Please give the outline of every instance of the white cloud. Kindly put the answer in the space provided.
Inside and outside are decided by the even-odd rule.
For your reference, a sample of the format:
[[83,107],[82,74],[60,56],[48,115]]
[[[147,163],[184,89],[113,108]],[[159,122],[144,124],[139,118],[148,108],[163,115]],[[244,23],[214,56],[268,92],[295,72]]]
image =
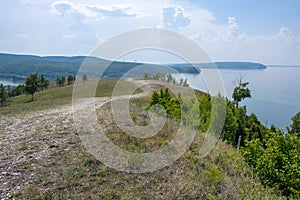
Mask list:
[[237,25],[236,18],[234,17],[228,17],[228,22],[227,22],[229,26],[230,31],[231,30],[235,30],[239,28],[238,23]]
[[289,42],[291,42],[295,40],[295,36],[292,33],[290,29],[286,27],[281,27],[279,31],[275,36],[276,41],[277,40],[281,40]]
[[87,8],[101,16],[108,17],[135,17],[139,15],[141,14],[131,5],[116,5],[108,6],[90,5],[86,5]]
[[135,17],[139,15],[140,14],[136,9],[136,8],[131,5],[125,5],[121,4],[117,5],[102,6],[94,4],[74,4],[68,1],[57,1],[51,5],[51,8],[50,13],[55,14],[59,14],[63,17],[67,15],[80,16],[78,19],[82,20],[91,19],[97,20],[101,19],[105,17]]
[[66,1],[59,1],[52,4],[51,7],[50,13],[54,14],[58,14],[62,16],[62,17],[73,16],[76,20],[76,18],[81,20],[87,18],[92,18],[97,16],[94,12],[90,11],[86,6],[82,5],[76,5],[70,2]]
[[234,37],[238,36],[238,33],[239,27],[237,23],[237,21],[235,17],[228,17],[228,37],[232,37],[230,36]]
[[163,27],[172,29],[177,30],[178,30],[179,27],[186,27],[190,24],[191,20],[190,16],[184,14],[184,8],[180,6],[167,6],[163,8],[162,13],[162,21]]

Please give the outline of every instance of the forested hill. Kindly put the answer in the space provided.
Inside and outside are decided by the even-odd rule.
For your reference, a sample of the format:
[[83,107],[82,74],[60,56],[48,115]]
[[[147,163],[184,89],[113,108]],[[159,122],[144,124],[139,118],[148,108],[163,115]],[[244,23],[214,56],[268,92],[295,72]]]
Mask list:
[[[137,66],[143,66],[143,70],[151,68],[150,66],[160,68],[159,65],[148,64],[144,63],[128,62],[124,62],[116,61],[112,62],[107,60],[95,57],[79,56],[68,57],[66,56],[48,56],[44,57],[32,55],[20,55],[8,54],[0,53],[0,77],[19,79],[19,78],[23,79],[31,73],[35,73],[42,74],[52,81],[58,77],[65,76],[72,74],[76,75],[81,65],[84,63],[84,65],[88,66],[88,72],[85,72],[90,76],[94,76],[97,68],[106,66],[110,64],[108,69],[104,72],[103,76],[112,78],[113,77],[121,77],[125,73]],[[173,68],[180,73],[200,73],[192,66],[181,67],[174,66]],[[134,74],[137,76],[142,76],[144,72],[140,70],[140,71]],[[147,72],[151,73],[151,69]]]
[[193,66],[201,68],[214,68],[216,67],[220,69],[264,69],[268,68],[264,65],[259,63],[247,62],[215,62],[213,63],[198,63],[190,64],[186,63],[176,64],[170,64],[167,66],[178,67],[189,67]]

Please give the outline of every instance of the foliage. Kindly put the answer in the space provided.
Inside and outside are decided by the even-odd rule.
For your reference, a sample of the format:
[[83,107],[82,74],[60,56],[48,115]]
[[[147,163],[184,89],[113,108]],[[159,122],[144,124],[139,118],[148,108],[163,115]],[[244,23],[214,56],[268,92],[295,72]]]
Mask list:
[[19,85],[17,86],[12,88],[10,92],[9,91],[9,96],[12,97],[18,96],[24,94],[25,92],[25,85]]
[[49,85],[49,81],[46,79],[44,75],[41,75],[39,82],[40,82],[40,87],[42,91],[45,89],[47,89]]
[[67,84],[70,85],[76,80],[76,77],[72,75],[68,75],[67,80]]
[[[227,100],[226,114],[225,123],[223,129],[222,139],[238,147],[238,138],[242,137],[239,146],[243,147],[242,152],[246,162],[251,165],[256,173],[260,178],[263,184],[272,187],[278,187],[283,195],[298,199],[300,196],[300,155],[300,140],[299,136],[300,118],[300,113],[297,113],[292,119],[293,122],[288,129],[289,135],[284,135],[283,130],[279,129],[273,125],[269,128],[261,124],[256,115],[255,114],[247,115],[246,106],[240,107],[236,104],[246,96],[251,96],[250,91],[246,87],[249,83],[241,83],[239,87],[235,88],[233,96],[235,97],[234,101]],[[201,130],[206,130],[210,122],[212,113],[211,109],[212,101],[212,97],[208,94],[199,101],[200,115],[199,125]]]
[[34,99],[34,93],[38,91],[39,87],[39,78],[37,73],[33,74],[31,74],[26,78],[25,83],[25,90],[27,93],[32,95],[32,102]]
[[157,80],[165,82],[172,84],[181,86],[185,87],[189,87],[189,85],[187,81],[187,77],[186,79],[181,78],[179,82],[177,82],[177,80],[173,77],[171,73],[168,73],[166,74],[158,72],[152,75],[152,77],[149,76],[148,72],[144,72],[143,78],[144,80],[148,80],[152,79],[153,80]]
[[292,122],[293,123],[289,126],[291,127],[288,127],[288,133],[291,134],[295,134],[299,136],[300,136],[300,112],[298,112],[295,116],[291,118]]
[[[222,132],[222,139],[225,140],[234,145],[237,146],[238,142],[238,139],[241,135],[241,141],[240,146],[244,146],[245,140],[250,140],[258,138],[262,141],[264,137],[263,135],[267,132],[267,128],[259,122],[255,114],[251,114],[249,117],[247,114],[246,106],[240,107],[237,108],[231,100],[230,102],[227,98],[226,103],[226,109],[225,120]],[[212,111],[211,112],[212,106],[212,99],[215,97],[212,97],[207,93],[199,102],[200,117],[199,122],[199,126],[201,131],[206,131],[210,123],[211,119]]]
[[8,94],[6,89],[3,84],[0,84],[0,106],[2,107],[6,106],[6,104],[8,100]]
[[259,176],[264,184],[271,186],[277,186],[282,191],[284,195],[288,196],[292,196],[296,198],[300,198],[300,158],[299,154],[300,150],[300,138],[294,135],[286,135],[273,133],[266,143],[266,147],[264,148],[261,142],[257,139],[247,142],[245,147],[242,152],[245,159],[250,165],[252,165],[255,171]]
[[66,79],[63,75],[61,78],[57,78],[56,81],[56,85],[60,87],[64,86],[66,81]]
[[242,82],[242,81],[241,77],[238,81],[238,83],[237,87],[234,88],[233,92],[232,97],[234,100],[236,106],[238,109],[238,106],[239,102],[246,98],[251,98],[251,93],[249,92],[251,92],[249,88],[246,86],[250,83],[248,82]]
[[200,130],[205,132],[207,130],[210,123],[211,115],[211,96],[208,94],[206,94],[199,102],[199,110],[200,114],[199,125]]
[[179,99],[175,97],[173,97],[169,89],[170,88],[162,88],[159,93],[156,91],[154,91],[151,97],[149,104],[146,109],[149,110],[152,106],[160,104],[158,105],[160,105],[164,108],[168,117],[173,117],[177,119],[180,119],[181,115],[180,104]]
[[88,80],[86,73],[85,75],[84,73],[82,79],[84,82]]
[[143,74],[143,78],[144,80],[148,80],[149,79],[149,75],[148,72],[144,72]]

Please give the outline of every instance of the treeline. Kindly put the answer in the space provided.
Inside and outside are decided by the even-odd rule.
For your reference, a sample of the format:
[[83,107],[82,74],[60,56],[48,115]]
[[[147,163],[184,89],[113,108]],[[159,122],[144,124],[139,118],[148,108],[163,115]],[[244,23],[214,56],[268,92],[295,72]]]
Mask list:
[[[251,90],[247,87],[249,83],[245,83],[240,80],[232,95],[232,100],[221,97],[226,103],[226,110],[225,121],[220,138],[240,150],[246,162],[250,165],[261,180],[262,183],[268,186],[275,187],[281,191],[283,195],[297,199],[300,198],[300,112],[292,118],[292,124],[287,129],[287,134],[282,130],[273,125],[269,128],[264,125],[260,122],[255,114],[247,115],[247,110],[246,106],[240,106],[239,103],[246,98],[251,98]],[[152,106],[158,104],[162,105],[166,111],[168,116],[173,118],[180,119],[180,105],[181,99],[172,96],[168,89],[161,89],[160,92],[153,92],[148,109]],[[199,100],[199,111],[200,115],[197,123],[200,132],[206,132],[210,125],[212,119],[216,119],[212,110],[213,102],[221,96],[212,96],[207,94]]]
[[76,79],[76,76],[70,75],[68,75],[67,78],[63,76],[59,78],[56,79],[56,85],[60,87],[64,86],[67,82],[67,85],[70,85],[74,83]]
[[[300,112],[292,118],[292,124],[287,129],[287,134],[284,133],[284,130],[280,129],[273,125],[269,128],[264,125],[260,122],[255,114],[247,115],[247,110],[246,106],[239,107],[239,102],[246,98],[251,98],[250,90],[247,87],[248,83],[244,83],[240,81],[238,86],[234,90],[232,95],[233,101],[226,99],[226,113],[225,122],[220,139],[226,141],[235,147],[241,148],[241,152],[244,157],[246,162],[250,165],[261,180],[262,183],[269,186],[278,188],[286,197],[300,198],[300,136]],[[210,122],[212,97],[208,95],[201,100],[199,105],[200,111],[200,122],[199,127],[202,131],[206,131]]]
[[[24,94],[28,94],[32,95],[32,102],[34,99],[34,94],[37,92],[42,91],[49,88],[60,87],[65,86],[65,84],[70,85],[74,83],[76,79],[76,75],[69,75],[66,77],[63,76],[59,78],[57,78],[55,82],[50,82],[50,81],[46,79],[44,75],[40,76],[36,73],[28,75],[25,80],[25,84],[22,84],[17,86],[13,86],[9,85],[5,86],[2,83],[0,86],[0,106],[3,107],[9,105],[11,101],[11,98],[17,96]],[[85,73],[83,76],[83,81],[87,81],[87,77]]]
[[172,84],[181,86],[185,87],[189,87],[189,85],[187,81],[187,79],[180,78],[179,82],[169,73],[166,74],[162,73],[158,73],[160,72],[153,74],[151,77],[148,72],[144,72],[143,77],[144,80],[157,80]]

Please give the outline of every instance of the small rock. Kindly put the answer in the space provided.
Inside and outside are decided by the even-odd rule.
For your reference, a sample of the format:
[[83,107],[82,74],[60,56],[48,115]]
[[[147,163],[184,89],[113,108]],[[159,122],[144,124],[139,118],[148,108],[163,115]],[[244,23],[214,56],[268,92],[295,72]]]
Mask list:
[[3,168],[7,166],[7,164],[5,163],[1,163],[0,166],[0,168]]
[[5,175],[10,175],[10,173],[8,172],[1,172],[1,175],[7,176]]
[[16,172],[11,175],[15,176],[20,176],[21,174],[21,172]]

